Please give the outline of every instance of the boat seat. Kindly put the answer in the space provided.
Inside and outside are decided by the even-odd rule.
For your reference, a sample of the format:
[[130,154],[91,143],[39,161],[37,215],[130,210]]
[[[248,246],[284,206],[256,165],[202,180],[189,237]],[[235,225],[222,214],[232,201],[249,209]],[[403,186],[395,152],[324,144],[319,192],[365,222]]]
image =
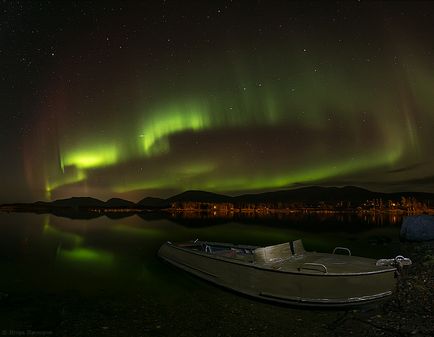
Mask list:
[[289,242],[286,243],[265,247],[256,248],[253,252],[254,256],[254,260],[257,262],[268,263],[273,262],[291,257],[292,255],[291,247]]
[[302,255],[307,252],[306,251],[303,245],[303,243],[301,239],[300,239],[293,241],[292,246],[293,244],[293,249],[294,255]]

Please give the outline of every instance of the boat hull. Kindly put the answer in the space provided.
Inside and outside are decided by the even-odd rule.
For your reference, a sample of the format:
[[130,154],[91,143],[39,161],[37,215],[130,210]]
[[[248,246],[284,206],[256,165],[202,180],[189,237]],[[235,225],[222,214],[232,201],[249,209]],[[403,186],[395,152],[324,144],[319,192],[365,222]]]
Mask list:
[[241,293],[274,302],[306,306],[341,307],[366,304],[386,297],[391,295],[396,285],[395,273],[393,269],[380,272],[353,274],[349,275],[328,273],[306,273],[301,271],[291,272],[258,266],[253,263],[245,263],[225,258],[188,250],[165,242],[157,254],[168,262],[205,280]]

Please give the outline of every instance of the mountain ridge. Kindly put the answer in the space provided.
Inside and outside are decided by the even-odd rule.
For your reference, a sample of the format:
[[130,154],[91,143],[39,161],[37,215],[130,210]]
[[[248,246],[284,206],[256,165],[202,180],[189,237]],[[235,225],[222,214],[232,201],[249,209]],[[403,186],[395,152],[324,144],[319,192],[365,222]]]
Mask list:
[[31,206],[43,208],[48,208],[52,207],[61,208],[120,208],[161,209],[170,207],[172,203],[177,202],[231,203],[237,204],[254,203],[279,203],[302,202],[306,203],[315,202],[334,202],[338,201],[361,202],[371,199],[398,200],[402,197],[414,197],[421,201],[434,201],[434,193],[420,192],[395,192],[391,193],[371,191],[357,186],[331,187],[311,186],[296,189],[280,190],[267,192],[244,194],[237,196],[229,196],[222,194],[199,190],[188,190],[165,199],[152,197],[145,197],[136,203],[120,198],[112,198],[105,201],[90,197],[74,197],[55,200],[51,202],[39,201],[31,203],[4,204],[0,206]]

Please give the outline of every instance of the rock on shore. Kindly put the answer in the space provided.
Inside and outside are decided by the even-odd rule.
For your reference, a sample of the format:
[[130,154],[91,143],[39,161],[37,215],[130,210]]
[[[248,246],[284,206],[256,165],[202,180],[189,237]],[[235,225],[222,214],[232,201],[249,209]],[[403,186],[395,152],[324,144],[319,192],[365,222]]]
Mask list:
[[434,216],[424,215],[417,216],[408,216],[404,218],[400,233],[402,238],[411,241],[423,241],[434,240]]

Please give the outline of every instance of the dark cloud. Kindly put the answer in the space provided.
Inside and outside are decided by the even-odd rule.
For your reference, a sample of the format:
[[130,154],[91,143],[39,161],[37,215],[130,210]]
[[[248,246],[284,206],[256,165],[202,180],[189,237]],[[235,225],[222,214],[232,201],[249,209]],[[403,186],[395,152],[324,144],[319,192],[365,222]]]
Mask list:
[[419,168],[429,163],[417,163],[415,164],[403,167],[396,168],[391,170],[388,170],[387,173],[400,173],[414,170]]

